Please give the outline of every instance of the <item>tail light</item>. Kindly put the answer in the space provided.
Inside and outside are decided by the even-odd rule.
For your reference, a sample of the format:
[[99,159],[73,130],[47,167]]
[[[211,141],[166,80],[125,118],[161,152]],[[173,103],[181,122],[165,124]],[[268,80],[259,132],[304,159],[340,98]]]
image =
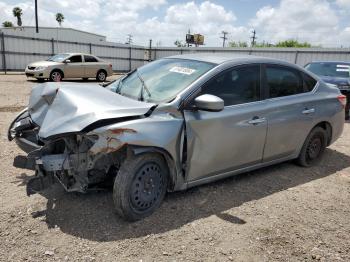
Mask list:
[[345,108],[347,101],[346,96],[344,95],[338,95],[337,98],[340,103],[341,103],[344,108]]
[[112,64],[109,64],[109,67],[112,68]]

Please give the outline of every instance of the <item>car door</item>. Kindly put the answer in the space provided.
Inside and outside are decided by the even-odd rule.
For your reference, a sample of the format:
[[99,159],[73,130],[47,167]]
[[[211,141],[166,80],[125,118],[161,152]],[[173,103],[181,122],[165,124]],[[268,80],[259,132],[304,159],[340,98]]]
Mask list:
[[266,136],[267,124],[263,115],[264,109],[264,102],[260,98],[261,91],[260,90],[261,77],[260,72],[260,65],[247,65],[232,68],[220,73],[209,81],[202,87],[201,94],[210,94],[218,96],[224,100],[225,106],[223,110],[219,112],[211,112],[199,110],[184,110],[187,138],[187,181],[190,182],[218,174],[242,168],[262,162],[263,150]]
[[84,55],[84,63],[85,73],[85,77],[96,77],[97,73],[97,72],[100,68],[98,60],[93,56],[88,55]]
[[[266,162],[273,160],[291,156],[297,156],[298,153],[306,137],[313,126],[313,121],[315,110],[314,99],[315,95],[311,92],[310,87],[307,87],[301,71],[290,67],[279,65],[267,65],[263,67],[265,89],[267,90],[266,111],[266,117],[268,124],[268,130],[263,160]],[[313,82],[313,86],[317,83],[308,75],[309,81]]]
[[74,55],[66,59],[71,61],[69,63],[65,63],[64,68],[64,77],[67,78],[81,78],[85,76],[84,69],[85,71],[82,59],[82,55]]

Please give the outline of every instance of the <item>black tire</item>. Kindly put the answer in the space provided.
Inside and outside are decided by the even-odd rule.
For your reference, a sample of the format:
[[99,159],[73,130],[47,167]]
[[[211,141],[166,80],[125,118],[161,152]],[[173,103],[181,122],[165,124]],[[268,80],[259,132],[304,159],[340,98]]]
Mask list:
[[87,78],[82,78],[83,81],[87,81],[89,79]]
[[104,82],[106,80],[107,76],[107,74],[105,70],[100,70],[97,72],[96,79],[96,80],[100,82]]
[[164,159],[158,154],[150,153],[131,157],[125,160],[119,170],[114,182],[113,195],[114,204],[117,212],[120,216],[129,221],[136,221],[144,218],[152,214],[160,205],[166,193],[169,171]]
[[59,70],[53,70],[50,74],[50,81],[57,82],[62,81],[63,77],[63,73]]
[[305,167],[309,167],[314,165],[318,163],[321,159],[327,145],[327,131],[320,127],[315,127],[315,128],[311,130],[311,131],[307,137],[302,148],[299,156],[297,159],[297,163],[302,166]]

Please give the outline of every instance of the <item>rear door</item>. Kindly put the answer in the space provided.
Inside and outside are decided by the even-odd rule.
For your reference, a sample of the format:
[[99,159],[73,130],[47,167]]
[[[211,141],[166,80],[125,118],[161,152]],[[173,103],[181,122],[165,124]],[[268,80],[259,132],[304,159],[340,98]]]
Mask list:
[[69,58],[66,59],[71,61],[69,62],[71,63],[66,63],[64,66],[64,77],[67,78],[81,78],[85,76],[85,72],[84,65],[82,59],[82,55],[74,55]]
[[93,56],[88,55],[84,55],[84,63],[85,73],[85,77],[95,77],[97,76],[97,72],[100,68],[100,65],[97,59]]
[[265,65],[263,70],[264,74],[264,85],[267,92],[266,109],[266,117],[268,124],[268,129],[263,158],[265,162],[298,154],[299,151],[306,137],[313,126],[316,109],[313,100],[315,95],[311,91],[317,82],[302,72],[290,67],[278,65]]
[[198,110],[184,110],[186,125],[186,131],[188,135],[187,162],[187,181],[191,182],[197,180],[259,163],[262,161],[263,151],[266,136],[267,124],[264,114],[264,102],[260,98],[260,86],[261,80],[260,65],[248,65],[246,66],[234,67],[223,72],[214,77],[202,87],[201,94],[210,94],[215,95],[223,99],[225,103],[224,111],[218,112],[210,112]]

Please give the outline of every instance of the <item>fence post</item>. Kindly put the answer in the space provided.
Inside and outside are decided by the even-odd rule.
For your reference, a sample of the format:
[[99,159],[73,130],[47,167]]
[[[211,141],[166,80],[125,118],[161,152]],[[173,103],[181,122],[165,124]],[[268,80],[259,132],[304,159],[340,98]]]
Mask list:
[[92,54],[92,45],[93,44],[89,43],[89,53]]
[[7,73],[6,57],[5,52],[5,38],[4,40],[5,36],[3,31],[1,34],[2,50],[1,49],[2,55],[2,59],[3,69],[5,73],[6,75]]
[[149,42],[149,48],[148,61],[151,62],[152,60],[152,39],[150,39]]
[[297,64],[298,56],[299,52],[298,49],[295,53],[295,58],[294,63]]
[[54,38],[52,38],[51,41],[51,52],[53,56],[55,54],[54,45]]
[[131,68],[132,66],[131,60],[132,56],[131,57],[132,52],[131,54],[132,50],[131,46],[130,44],[129,51],[129,71],[130,71],[133,69]]

